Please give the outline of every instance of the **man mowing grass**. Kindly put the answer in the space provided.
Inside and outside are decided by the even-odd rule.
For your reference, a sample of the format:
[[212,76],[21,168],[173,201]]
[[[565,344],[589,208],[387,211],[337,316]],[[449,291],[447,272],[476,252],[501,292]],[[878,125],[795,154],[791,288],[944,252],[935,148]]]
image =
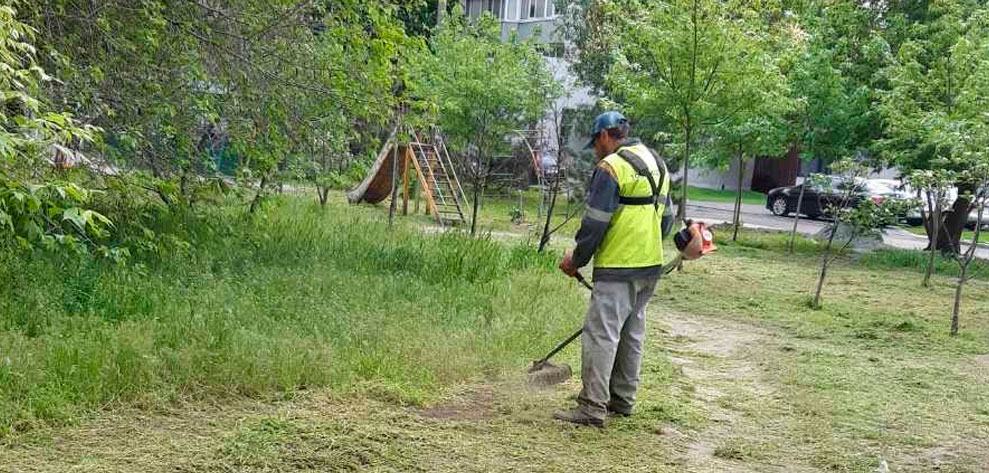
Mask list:
[[629,138],[629,123],[619,112],[607,112],[597,117],[593,125],[591,142],[586,146],[595,150],[598,161],[590,186],[586,212],[576,237],[576,250],[567,253],[559,265],[562,271],[572,277],[594,257],[593,292],[582,335],[582,387],[574,410],[554,414],[556,419],[574,424],[603,427],[608,416],[629,416],[634,408],[643,348],[646,308],[663,270],[663,236],[669,234],[674,220],[669,196],[670,180],[665,164],[661,158],[637,139]]

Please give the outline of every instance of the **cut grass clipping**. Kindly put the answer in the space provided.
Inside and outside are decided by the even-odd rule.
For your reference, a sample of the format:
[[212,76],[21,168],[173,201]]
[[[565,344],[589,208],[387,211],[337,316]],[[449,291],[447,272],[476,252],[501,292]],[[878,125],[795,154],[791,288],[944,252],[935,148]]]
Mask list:
[[300,200],[289,200],[254,221],[237,220],[220,225],[186,221],[191,248],[142,265],[115,266],[88,259],[62,260],[0,251],[0,313],[0,436],[29,429],[38,423],[65,423],[98,408],[122,402],[154,403],[207,395],[284,396],[308,387],[329,386],[343,393],[356,391],[399,402],[419,403],[430,398],[443,386],[479,377],[513,373],[572,331],[582,315],[582,295],[565,277],[556,277],[552,256],[538,255],[532,248],[452,235],[426,235],[398,226],[390,230],[374,212],[339,208],[320,209]]

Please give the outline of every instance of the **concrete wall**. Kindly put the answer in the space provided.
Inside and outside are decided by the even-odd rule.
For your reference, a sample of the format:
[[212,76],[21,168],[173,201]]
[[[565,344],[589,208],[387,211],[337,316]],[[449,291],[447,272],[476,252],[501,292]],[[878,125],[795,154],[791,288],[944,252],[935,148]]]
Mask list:
[[[727,171],[701,168],[694,168],[689,171],[688,182],[689,186],[719,190],[737,190],[737,185],[739,169],[737,161],[733,161],[730,167]],[[748,190],[751,188],[752,178],[755,162],[751,159],[746,162],[743,178],[743,190]],[[680,173],[674,173],[675,176]]]

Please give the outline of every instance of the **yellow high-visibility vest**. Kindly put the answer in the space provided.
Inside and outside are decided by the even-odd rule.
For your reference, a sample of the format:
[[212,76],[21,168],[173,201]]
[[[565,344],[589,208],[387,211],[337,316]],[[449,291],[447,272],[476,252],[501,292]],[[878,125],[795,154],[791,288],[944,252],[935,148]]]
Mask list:
[[[594,257],[594,267],[599,268],[641,268],[662,265],[664,261],[661,225],[670,184],[669,174],[662,160],[657,160],[649,149],[642,143],[622,148],[602,160],[610,167],[619,186],[620,206],[612,216],[608,230]],[[623,152],[635,154],[646,165],[657,187],[658,195],[654,196],[649,180],[638,172],[629,161],[621,156]]]

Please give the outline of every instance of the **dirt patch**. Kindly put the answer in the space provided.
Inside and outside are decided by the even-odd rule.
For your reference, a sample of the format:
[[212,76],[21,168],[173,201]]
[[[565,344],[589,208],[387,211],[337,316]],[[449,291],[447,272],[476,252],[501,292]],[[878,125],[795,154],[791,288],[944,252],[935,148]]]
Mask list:
[[[739,396],[749,398],[769,396],[775,390],[763,381],[763,372],[747,356],[747,351],[764,344],[769,337],[762,328],[746,324],[683,313],[666,313],[663,318],[669,328],[664,337],[664,345],[671,350],[673,364],[693,383],[693,398],[711,422],[707,427],[688,436],[679,459],[689,471],[717,471],[740,472],[754,471],[735,461],[719,458],[718,451],[719,440],[731,437],[745,420],[740,412],[730,407],[730,400]],[[766,466],[766,471],[778,471],[778,468]]]
[[458,392],[447,401],[425,408],[417,410],[417,414],[424,418],[447,421],[480,420],[492,417],[495,413],[495,397],[493,388],[485,386],[486,387],[471,387]]
[[708,318],[700,318],[692,314],[670,313],[664,318],[671,328],[667,331],[667,336],[687,341],[687,348],[704,355],[722,358],[731,357],[740,347],[754,342],[760,339],[762,335],[758,328],[739,325],[729,325],[721,321]]
[[989,368],[989,354],[984,355],[976,356],[975,359],[976,363],[985,367]]

